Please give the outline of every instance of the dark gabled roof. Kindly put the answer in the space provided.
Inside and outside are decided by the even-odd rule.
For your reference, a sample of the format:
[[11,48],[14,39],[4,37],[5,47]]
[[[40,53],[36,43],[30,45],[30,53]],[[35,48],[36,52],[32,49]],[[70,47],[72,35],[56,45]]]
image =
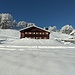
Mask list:
[[38,28],[42,30],[50,33],[50,31],[48,30],[46,30],[37,26],[33,25],[34,26],[31,26],[21,29],[20,32],[24,30],[28,29],[32,27],[34,27]]

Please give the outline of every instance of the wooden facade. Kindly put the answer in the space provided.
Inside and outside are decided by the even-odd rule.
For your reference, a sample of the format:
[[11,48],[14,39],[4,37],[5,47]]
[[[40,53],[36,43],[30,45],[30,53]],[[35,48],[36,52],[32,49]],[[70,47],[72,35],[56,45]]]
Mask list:
[[25,28],[21,30],[20,31],[20,38],[25,38],[38,39],[49,39],[49,36],[50,32],[39,27],[35,26],[32,26]]

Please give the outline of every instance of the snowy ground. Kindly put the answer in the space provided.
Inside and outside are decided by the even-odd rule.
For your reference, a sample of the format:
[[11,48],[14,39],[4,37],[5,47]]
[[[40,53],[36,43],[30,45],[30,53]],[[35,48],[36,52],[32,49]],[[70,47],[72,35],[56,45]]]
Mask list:
[[0,75],[75,75],[75,49],[26,49],[22,51],[18,51],[17,48],[15,51],[5,50],[0,50]]
[[0,30],[0,75],[75,75],[75,44],[68,42],[69,43],[63,42],[61,42],[54,39],[57,38],[68,38],[72,37],[72,36],[59,33],[51,33],[51,38],[48,40],[42,40],[26,39],[28,38],[23,39],[19,39],[19,31],[13,30]]

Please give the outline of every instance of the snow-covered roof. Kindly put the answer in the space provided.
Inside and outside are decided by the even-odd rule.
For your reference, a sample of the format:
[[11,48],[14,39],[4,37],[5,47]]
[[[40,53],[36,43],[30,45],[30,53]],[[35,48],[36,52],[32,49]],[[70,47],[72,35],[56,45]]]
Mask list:
[[75,33],[75,30],[74,30],[69,34],[71,35]]
[[49,30],[46,30],[35,25],[34,25],[21,29],[20,30],[20,31],[33,27],[35,27],[45,31],[50,32]]

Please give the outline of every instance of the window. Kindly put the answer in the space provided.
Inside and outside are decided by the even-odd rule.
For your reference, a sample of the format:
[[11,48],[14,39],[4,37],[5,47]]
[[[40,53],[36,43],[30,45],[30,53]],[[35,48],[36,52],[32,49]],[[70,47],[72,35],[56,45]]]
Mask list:
[[27,32],[24,33],[27,34]]
[[36,37],[36,39],[39,39],[39,37]]
[[38,34],[38,32],[35,33]]
[[41,31],[40,34],[42,34]]
[[42,37],[36,37],[36,39],[42,39]]
[[45,32],[41,33],[44,34],[44,33]]
[[43,33],[46,34],[48,35],[48,32]]
[[35,34],[35,32],[32,32],[32,34]]
[[31,34],[31,32],[27,33],[30,34]]
[[48,34],[48,32],[45,33]]

